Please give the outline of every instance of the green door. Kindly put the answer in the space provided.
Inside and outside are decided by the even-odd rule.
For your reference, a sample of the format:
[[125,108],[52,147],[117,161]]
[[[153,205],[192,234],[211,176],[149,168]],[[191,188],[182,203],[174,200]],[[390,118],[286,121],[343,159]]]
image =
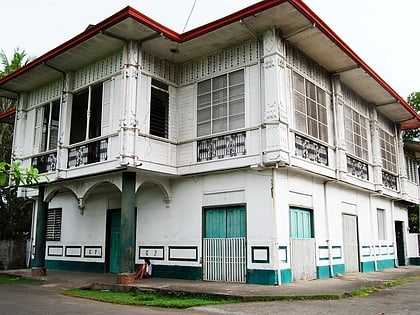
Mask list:
[[109,273],[119,273],[120,261],[120,240],[121,218],[121,211],[114,211],[111,213],[110,236],[110,245],[109,260],[110,258],[109,265]]
[[223,208],[207,209],[204,213],[204,230],[205,228],[203,243],[203,280],[213,281],[242,282],[246,282],[246,245],[245,241],[246,233],[246,213],[244,207],[225,207]]
[[225,208],[207,209],[205,212],[205,238],[227,238],[246,237],[246,226],[245,207],[228,207],[230,208]]

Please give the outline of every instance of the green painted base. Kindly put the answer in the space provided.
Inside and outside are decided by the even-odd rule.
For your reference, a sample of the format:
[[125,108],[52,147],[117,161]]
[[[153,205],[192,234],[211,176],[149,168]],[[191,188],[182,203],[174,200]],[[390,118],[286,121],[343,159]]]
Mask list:
[[175,266],[169,265],[153,265],[153,277],[166,278],[180,279],[191,280],[202,280],[202,267]]
[[345,265],[343,264],[339,264],[337,265],[333,265],[332,268],[333,268],[332,273],[333,273],[331,276],[330,266],[317,266],[317,278],[320,279],[328,278],[332,277],[336,277],[338,273],[343,274],[345,273]]
[[278,285],[278,272],[275,270],[267,270],[249,269],[247,275],[247,283],[251,284],[272,285]]
[[292,276],[291,269],[283,269],[285,270],[281,270],[281,284],[287,284],[292,282]]
[[394,260],[393,259],[390,259],[386,260],[381,260],[377,261],[378,270],[381,270],[389,268],[394,268],[396,265]]
[[415,265],[419,266],[420,264],[420,257],[412,257],[408,258],[408,264],[411,265]]
[[46,260],[45,262],[45,266],[47,269],[58,270],[62,270],[82,272],[103,273],[105,272],[105,266],[103,263],[81,262],[66,261],[54,260]]
[[395,261],[392,259],[389,259],[385,260],[379,260],[376,262],[377,268],[375,271],[375,262],[371,261],[365,262],[361,262],[361,270],[362,272],[366,272],[377,271],[390,268],[394,268],[396,265],[395,266]]
[[361,272],[368,272],[375,271],[375,266],[374,262],[370,261],[366,262],[361,262]]

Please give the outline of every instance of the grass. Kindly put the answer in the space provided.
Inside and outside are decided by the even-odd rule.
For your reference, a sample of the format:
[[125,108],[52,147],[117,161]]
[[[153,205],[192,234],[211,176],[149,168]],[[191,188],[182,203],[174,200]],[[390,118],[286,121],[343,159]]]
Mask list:
[[117,291],[99,290],[70,289],[63,292],[63,294],[75,297],[79,297],[117,304],[149,306],[171,308],[187,308],[196,306],[216,304],[238,303],[243,300],[226,297],[216,297],[203,295],[185,294],[168,294],[157,292],[148,291],[126,292]]
[[294,300],[336,300],[342,297],[339,295],[317,295],[277,296],[249,297],[242,298],[226,297],[201,294],[177,293],[167,293],[152,291],[134,291],[130,292],[103,290],[77,289],[70,289],[61,293],[69,296],[85,298],[117,304],[151,306],[169,308],[178,308],[182,309],[197,306],[234,303],[249,302],[289,301]]
[[24,278],[16,276],[12,276],[8,275],[0,274],[0,284],[35,284],[41,282],[37,280]]
[[151,306],[169,308],[177,308],[182,309],[196,306],[233,303],[250,302],[284,301],[301,300],[336,300],[347,297],[362,297],[367,296],[374,292],[387,288],[417,280],[420,277],[409,277],[385,282],[380,285],[369,287],[361,287],[352,291],[350,294],[340,295],[306,295],[284,296],[243,297],[238,298],[217,296],[201,294],[195,294],[168,292],[146,291],[134,291],[128,292],[104,290],[76,289],[70,289],[63,292],[65,295],[90,299],[117,304]]
[[383,284],[375,286],[367,287],[364,286],[357,289],[352,290],[349,296],[354,297],[364,297],[369,295],[373,293],[374,292],[387,288],[403,284],[419,279],[419,277],[409,277],[407,278],[403,278],[395,280],[388,281],[383,283]]

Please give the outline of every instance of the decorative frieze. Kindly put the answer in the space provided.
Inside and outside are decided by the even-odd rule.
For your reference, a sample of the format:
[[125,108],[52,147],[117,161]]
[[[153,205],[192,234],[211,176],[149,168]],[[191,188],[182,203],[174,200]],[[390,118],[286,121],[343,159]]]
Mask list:
[[29,108],[42,104],[44,104],[55,99],[59,98],[61,95],[61,93],[63,82],[62,80],[59,80],[40,88],[29,93],[28,98],[28,108]]
[[90,65],[75,72],[74,79],[74,89],[79,89],[83,87],[105,79],[106,78],[121,71],[123,67],[123,56],[122,51],[115,54],[91,64]]
[[147,51],[142,51],[141,65],[143,70],[151,74],[156,77],[173,83],[177,83],[177,79],[176,77],[177,73],[177,69],[176,65],[151,53]]
[[107,155],[108,147],[108,139],[104,139],[92,142],[77,146],[69,149],[68,152],[68,168],[81,166],[93,163],[98,162],[106,161],[108,154]]
[[179,66],[179,84],[185,84],[194,82],[225,73],[244,66],[256,63],[258,62],[259,55],[258,50],[258,41],[249,41],[238,45],[218,52],[210,55],[205,56]]
[[330,74],[320,66],[314,62],[307,56],[305,54],[289,43],[286,43],[286,60],[287,64],[291,66],[313,80],[316,84],[325,89],[329,91],[331,90],[330,78]]
[[296,155],[314,162],[325,165],[328,165],[328,150],[327,146],[318,143],[314,141],[296,134],[295,135],[295,153]]
[[34,157],[32,159],[31,163],[32,167],[37,168],[39,173],[41,173],[52,172],[56,170],[57,164],[57,152],[53,152],[51,153],[50,153]]
[[365,180],[369,180],[368,164],[354,158],[348,155],[347,156],[347,173]]
[[197,162],[206,161],[217,159],[222,159],[226,157],[233,157],[246,154],[245,140],[246,140],[246,132],[240,132],[242,133],[231,134],[197,141]]
[[382,182],[384,186],[385,187],[393,190],[397,190],[398,189],[397,180],[397,176],[394,175],[383,170],[382,171]]

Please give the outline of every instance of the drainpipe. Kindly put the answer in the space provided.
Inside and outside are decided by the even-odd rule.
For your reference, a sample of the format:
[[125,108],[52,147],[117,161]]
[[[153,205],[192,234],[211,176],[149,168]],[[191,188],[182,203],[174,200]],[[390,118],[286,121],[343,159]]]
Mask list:
[[332,182],[336,182],[336,180],[332,180],[328,181],[324,181],[324,192],[325,212],[325,222],[326,226],[327,236],[328,239],[326,240],[328,249],[328,253],[329,267],[330,277],[333,278],[334,276],[333,262],[332,251],[332,247],[330,237],[329,216],[328,212],[329,213],[328,209],[329,209],[328,203],[327,188],[327,184]]
[[[272,168],[272,199],[273,217],[274,223],[273,223],[275,242],[274,241],[276,255],[277,257],[278,258],[278,250],[279,250],[278,245],[279,245],[278,241],[278,237],[277,210],[278,212],[277,205],[277,176],[276,169],[277,171],[277,166],[274,168]],[[278,284],[280,287],[281,283],[281,265],[278,259],[277,258],[278,267],[277,268]]]
[[374,265],[374,271],[376,271],[378,270],[377,261],[376,252],[375,248],[374,235],[373,231],[375,231],[375,225],[374,223],[375,221],[373,217],[374,211],[372,208],[371,194],[369,194],[369,208],[371,212],[371,249],[371,253],[373,253]]

